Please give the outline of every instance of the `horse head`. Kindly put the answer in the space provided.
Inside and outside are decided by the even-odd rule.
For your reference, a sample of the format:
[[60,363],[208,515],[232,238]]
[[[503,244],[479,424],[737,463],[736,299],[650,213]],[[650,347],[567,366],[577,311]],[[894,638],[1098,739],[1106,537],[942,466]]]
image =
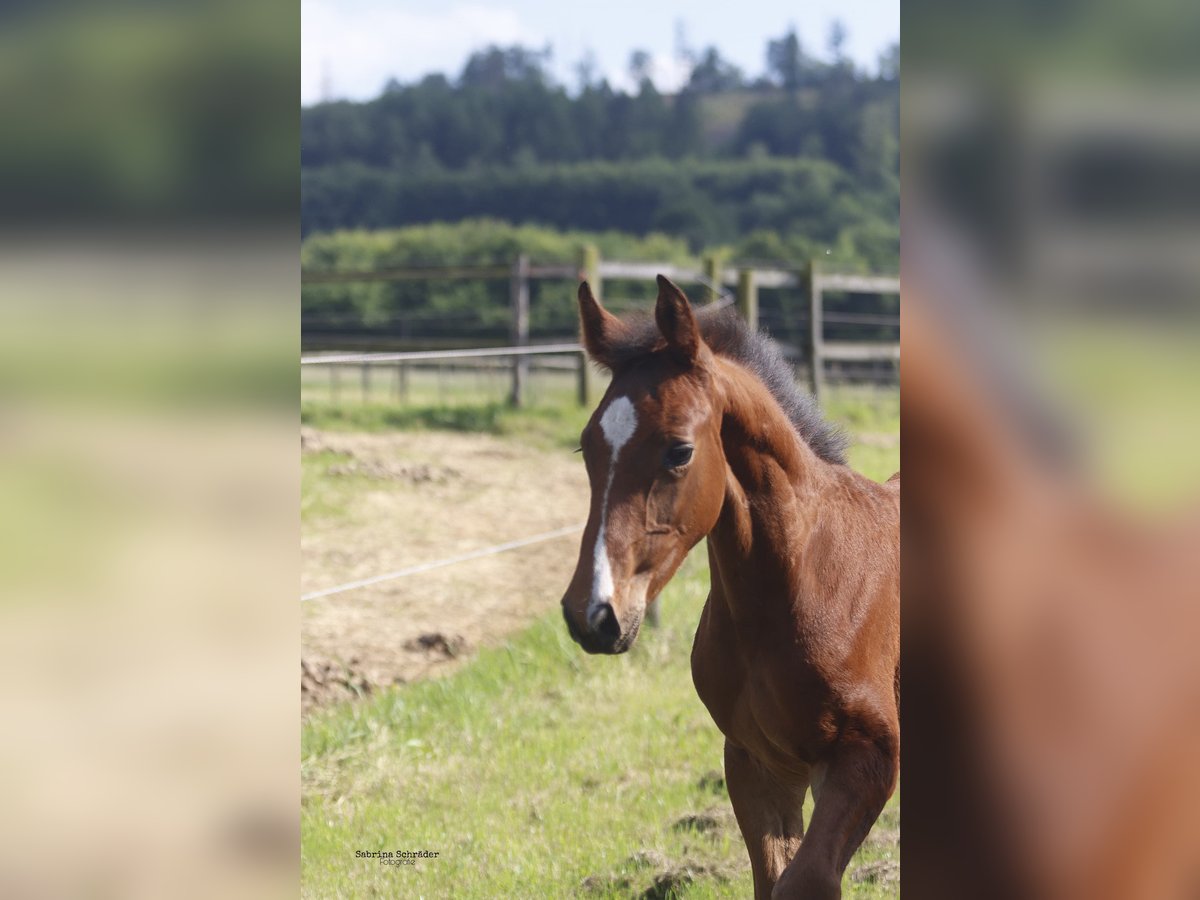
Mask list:
[[678,287],[660,274],[653,342],[634,335],[637,328],[609,313],[597,301],[586,282],[578,289],[583,342],[591,359],[612,372],[611,384],[581,435],[580,443],[591,487],[591,506],[574,575],[562,599],[563,614],[572,637],[589,653],[622,653],[634,643],[649,600],[657,596],[690,551],[715,525],[724,499],[725,465],[720,437],[721,415],[713,355],[704,342],[688,300]]

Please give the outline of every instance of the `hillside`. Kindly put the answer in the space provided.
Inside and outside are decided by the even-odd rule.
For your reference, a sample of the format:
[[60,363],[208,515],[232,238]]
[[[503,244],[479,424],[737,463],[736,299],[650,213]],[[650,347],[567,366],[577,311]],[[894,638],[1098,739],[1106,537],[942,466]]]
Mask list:
[[894,264],[893,249],[859,249],[854,234],[896,233],[899,207],[899,84],[894,70],[868,75],[843,62],[820,63],[807,59],[749,83],[708,51],[681,92],[665,96],[646,78],[634,94],[615,90],[605,81],[586,85],[574,93],[548,79],[538,54],[518,48],[491,48],[474,55],[457,79],[435,74],[411,85],[390,84],[372,101],[323,103],[302,110],[302,225],[305,235],[349,228],[381,228],[488,216],[512,223],[621,231],[637,235],[660,232],[684,238],[694,251],[735,241],[758,229],[799,236],[828,248],[849,244],[871,265]]

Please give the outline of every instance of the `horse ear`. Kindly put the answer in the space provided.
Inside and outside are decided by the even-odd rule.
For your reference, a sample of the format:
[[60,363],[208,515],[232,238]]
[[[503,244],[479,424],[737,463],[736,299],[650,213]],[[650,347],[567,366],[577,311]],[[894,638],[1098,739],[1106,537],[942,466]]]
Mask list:
[[661,274],[657,276],[659,290],[655,314],[657,324],[669,347],[682,362],[689,365],[696,363],[700,355],[701,339],[697,322],[690,303],[682,290]]
[[580,311],[582,343],[589,356],[597,363],[611,370],[613,366],[614,356],[613,350],[617,336],[625,328],[620,319],[605,310],[594,296],[587,281],[582,281],[578,291],[578,299]]

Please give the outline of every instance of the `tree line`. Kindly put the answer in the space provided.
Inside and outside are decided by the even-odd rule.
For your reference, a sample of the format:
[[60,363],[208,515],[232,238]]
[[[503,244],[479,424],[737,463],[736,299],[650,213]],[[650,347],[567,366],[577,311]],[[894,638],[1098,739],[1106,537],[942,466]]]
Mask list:
[[397,223],[455,221],[479,216],[565,228],[624,231],[639,234],[660,232],[681,237],[695,250],[735,243],[748,234],[762,230],[803,237],[808,256],[835,251],[844,266],[861,271],[894,270],[899,250],[899,228],[892,201],[885,195],[864,191],[843,169],[825,160],[800,159],[688,160],[675,163],[653,159],[628,163],[593,162],[566,166],[524,166],[493,170],[431,173],[423,176],[356,165],[302,174],[303,216],[314,232],[328,232],[347,226],[384,229]]
[[[435,73],[410,86],[391,80],[376,99],[363,103],[343,101],[316,104],[302,112],[302,164],[311,168],[353,161],[369,166],[434,166],[448,169],[525,163],[696,157],[743,157],[752,152],[827,158],[863,175],[876,165],[895,164],[882,139],[889,121],[898,129],[898,47],[889,48],[872,74],[858,69],[844,54],[845,28],[835,23],[829,40],[831,59],[825,62],[808,54],[794,31],[766,45],[767,71],[751,81],[713,46],[699,52],[683,51],[691,70],[687,82],[674,96],[660,93],[651,77],[650,56],[643,50],[630,55],[629,77],[638,87],[631,92],[615,89],[586,60],[580,64],[579,88],[573,95],[547,73],[550,50],[491,46],[470,56],[457,78]],[[713,122],[718,112],[745,113],[732,131]]]
[[302,110],[302,224],[305,234],[355,227],[385,227],[486,215],[513,221],[647,234],[656,230],[684,237],[693,250],[735,240],[756,228],[799,233],[814,243],[864,242],[858,256],[874,267],[893,251],[880,248],[896,237],[899,199],[898,160],[898,75],[896,47],[884,54],[875,72],[861,71],[844,56],[845,30],[834,24],[825,59],[809,54],[794,30],[766,44],[766,71],[751,79],[712,47],[689,53],[690,77],[676,95],[661,94],[651,78],[649,54],[635,51],[628,67],[636,91],[617,90],[584,63],[574,92],[548,75],[548,50],[490,47],[473,55],[456,78],[433,74],[414,84],[389,83],[374,101],[322,103]]

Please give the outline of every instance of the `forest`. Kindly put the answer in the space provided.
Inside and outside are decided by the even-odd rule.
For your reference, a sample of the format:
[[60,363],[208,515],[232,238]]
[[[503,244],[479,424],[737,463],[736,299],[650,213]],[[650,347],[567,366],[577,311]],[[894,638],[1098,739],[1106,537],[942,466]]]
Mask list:
[[[579,83],[570,89],[547,74],[548,49],[488,47],[472,55],[456,78],[437,73],[409,86],[390,81],[373,101],[321,103],[301,110],[304,233],[351,227],[384,227],[485,215],[521,222],[618,229],[640,234],[662,229],[686,237],[696,250],[760,227],[811,232],[814,217],[830,221],[824,228],[863,225],[876,216],[894,222],[898,201],[898,47],[883,54],[875,72],[863,72],[844,56],[845,29],[832,28],[826,60],[808,54],[794,31],[766,44],[766,71],[752,79],[724,59],[715,47],[692,53],[691,77],[675,95],[660,94],[647,72],[648,54],[635,50],[629,61],[629,80],[639,84],[635,92],[618,91],[580,64]],[[650,190],[667,169],[674,175],[660,191]],[[610,196],[620,181],[629,181],[629,190]]]

